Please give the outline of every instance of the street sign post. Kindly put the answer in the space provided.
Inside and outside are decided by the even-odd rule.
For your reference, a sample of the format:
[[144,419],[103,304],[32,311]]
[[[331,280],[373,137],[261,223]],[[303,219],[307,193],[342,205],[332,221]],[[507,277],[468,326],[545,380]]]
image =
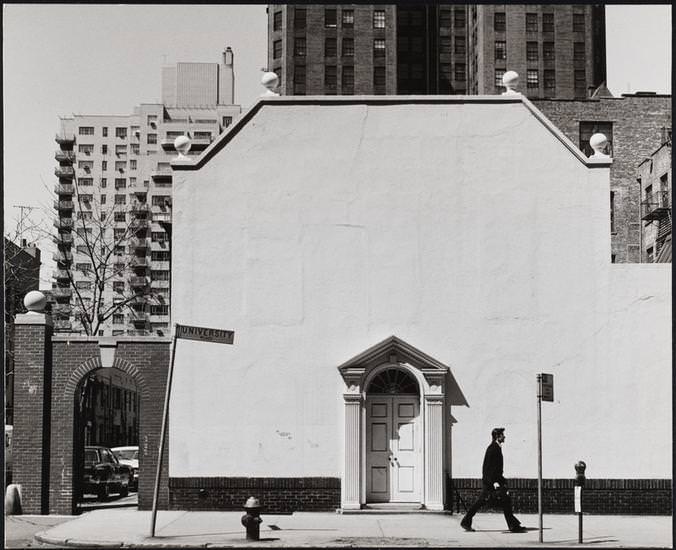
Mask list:
[[538,504],[539,526],[539,542],[543,543],[543,522],[542,499],[542,444],[541,421],[541,405],[543,400],[553,402],[554,391],[553,388],[553,375],[541,373],[537,375],[538,392],[537,393],[537,418],[538,440]]
[[152,507],[150,537],[155,536],[158,497],[162,463],[163,463],[164,445],[172,378],[176,349],[176,343],[177,339],[186,339],[224,344],[233,344],[234,340],[234,331],[218,329],[181,325],[175,322],[172,337],[170,363],[168,371],[161,431]]

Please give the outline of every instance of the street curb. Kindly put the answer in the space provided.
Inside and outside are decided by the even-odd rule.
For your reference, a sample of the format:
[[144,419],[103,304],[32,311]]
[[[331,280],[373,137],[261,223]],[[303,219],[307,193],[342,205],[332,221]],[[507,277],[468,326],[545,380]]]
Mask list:
[[35,540],[48,544],[59,546],[74,547],[85,547],[108,548],[120,548],[124,546],[124,542],[111,542],[89,541],[82,541],[74,539],[61,539],[47,536],[45,532],[41,532],[34,535]]

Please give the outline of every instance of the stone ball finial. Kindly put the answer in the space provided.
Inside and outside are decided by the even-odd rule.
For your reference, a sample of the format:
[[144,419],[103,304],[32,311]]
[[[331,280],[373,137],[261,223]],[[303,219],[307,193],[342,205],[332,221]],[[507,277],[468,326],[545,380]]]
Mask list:
[[600,133],[595,133],[590,137],[589,144],[592,149],[593,149],[594,153],[590,158],[609,158],[609,155],[605,154],[604,151],[608,143],[608,139],[604,134]]
[[186,135],[182,135],[177,137],[174,141],[174,146],[178,153],[178,159],[188,159],[187,154],[191,147],[191,141]]
[[25,296],[23,301],[25,306],[29,313],[43,313],[45,309],[47,302],[47,298],[42,292],[38,291],[29,291]]
[[265,71],[261,79],[261,83],[267,90],[261,94],[261,97],[270,96],[278,96],[279,94],[274,91],[279,85],[279,79],[276,73],[269,71]]
[[519,77],[518,73],[510,70],[504,73],[502,77],[502,81],[503,85],[507,90],[501,94],[503,95],[509,95],[518,94],[515,88],[518,85]]

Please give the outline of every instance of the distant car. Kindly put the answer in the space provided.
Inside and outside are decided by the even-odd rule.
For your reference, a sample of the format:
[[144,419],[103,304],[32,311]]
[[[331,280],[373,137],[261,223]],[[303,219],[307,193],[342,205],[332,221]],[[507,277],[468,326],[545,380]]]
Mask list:
[[133,476],[132,481],[129,487],[137,491],[138,487],[138,471],[139,467],[138,454],[139,450],[138,446],[123,446],[121,447],[115,447],[110,449],[118,459],[120,463],[125,464],[131,467]]
[[109,448],[101,446],[85,446],[84,465],[83,494],[95,493],[100,500],[106,500],[111,493],[117,493],[124,497],[128,495],[129,486],[133,478],[132,468],[125,464],[121,464]]

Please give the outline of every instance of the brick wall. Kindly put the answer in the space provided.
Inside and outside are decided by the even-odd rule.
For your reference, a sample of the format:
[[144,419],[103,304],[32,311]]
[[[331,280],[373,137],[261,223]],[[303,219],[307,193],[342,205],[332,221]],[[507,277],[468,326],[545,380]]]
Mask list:
[[260,500],[264,513],[290,513],[296,511],[333,511],[340,508],[340,478],[239,478],[211,477],[209,478],[169,478],[170,509],[195,510],[243,510],[243,505],[251,495]]
[[[583,512],[591,514],[644,515],[672,515],[672,481],[663,479],[588,479],[582,493],[582,502]],[[574,509],[574,479],[543,479],[543,513],[572,513]],[[530,513],[538,513],[537,479],[509,479],[508,484],[515,512]],[[481,491],[481,479],[453,479],[448,505],[454,512],[465,513],[465,506],[469,507],[478,497]]]
[[636,180],[638,165],[662,144],[662,126],[671,127],[671,96],[634,96],[615,98],[604,98],[588,100],[552,100],[534,99],[533,103],[575,144],[579,145],[579,121],[613,122],[613,163],[610,169],[610,190],[615,192],[615,232],[611,234],[611,251],[617,263],[640,262],[640,198],[639,185]]

